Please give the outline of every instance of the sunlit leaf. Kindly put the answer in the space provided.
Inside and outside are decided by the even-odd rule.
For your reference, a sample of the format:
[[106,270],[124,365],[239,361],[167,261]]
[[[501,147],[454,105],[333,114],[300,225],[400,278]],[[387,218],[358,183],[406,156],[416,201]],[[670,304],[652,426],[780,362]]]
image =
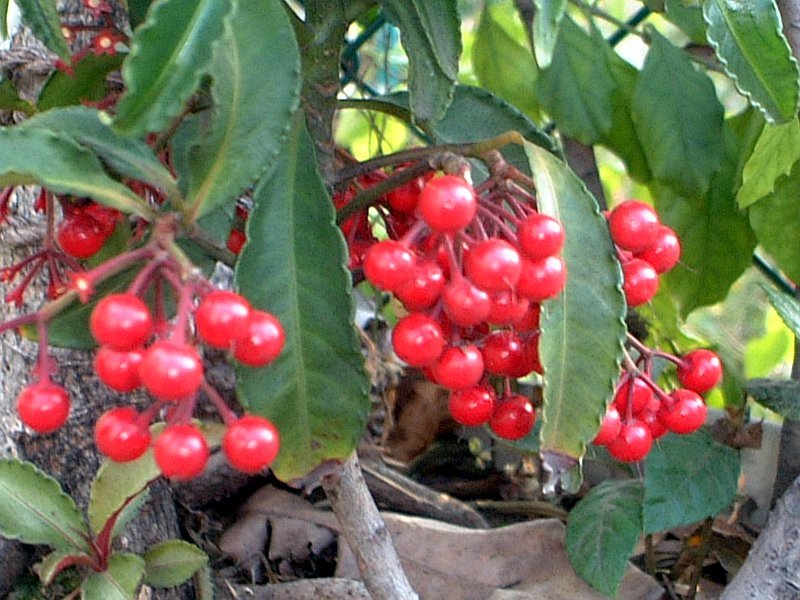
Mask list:
[[773,192],[775,183],[778,177],[789,174],[793,166],[800,156],[800,123],[796,117],[787,123],[778,125],[766,125],[763,130],[756,144],[743,169],[743,183],[737,194],[737,202],[740,208],[745,208]]
[[540,68],[546,68],[551,62],[561,23],[567,4],[566,0],[534,0],[536,10],[534,15],[533,30],[534,53],[538,64]]

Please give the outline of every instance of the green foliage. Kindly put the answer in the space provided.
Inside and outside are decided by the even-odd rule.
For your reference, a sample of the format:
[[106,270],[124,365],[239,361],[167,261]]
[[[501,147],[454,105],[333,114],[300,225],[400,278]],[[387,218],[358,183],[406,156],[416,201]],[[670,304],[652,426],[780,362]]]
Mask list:
[[114,125],[117,131],[127,136],[134,137],[162,129],[181,113],[184,104],[197,87],[212,60],[213,43],[222,36],[227,15],[232,9],[232,0],[202,0],[198,2],[171,2],[167,0],[156,0],[150,8],[146,21],[134,32],[130,53],[123,63],[122,72],[126,90],[118,104]]
[[297,118],[277,165],[257,186],[253,195],[255,207],[249,219],[247,230],[249,241],[243,250],[236,268],[236,286],[256,307],[268,310],[280,320],[286,333],[285,349],[274,363],[265,368],[240,367],[237,372],[239,397],[252,412],[265,416],[274,422],[281,432],[281,451],[273,465],[274,473],[285,482],[302,477],[324,461],[345,459],[353,450],[364,428],[369,407],[367,392],[368,383],[352,322],[353,310],[350,295],[350,278],[344,267],[346,253],[341,235],[334,225],[334,210],[315,167],[315,158],[311,139]]
[[170,587],[180,585],[186,581],[200,569],[208,563],[208,556],[196,546],[180,540],[168,540],[150,547],[144,555],[144,583],[157,587]]
[[120,54],[109,55],[105,54],[97,55],[90,53],[74,65],[73,72],[67,73],[62,70],[55,70],[48,79],[39,95],[36,105],[37,110],[42,111],[57,107],[75,105],[82,102],[98,101],[104,98],[108,93],[107,76],[119,68],[124,57]]
[[704,195],[708,190],[715,171],[722,161],[724,153],[723,126],[723,107],[716,97],[712,81],[707,75],[695,69],[687,56],[657,32],[652,31],[652,42],[632,97],[632,116],[638,135],[654,177],[682,195],[693,197]]
[[[62,34],[60,21],[55,0],[20,0],[15,2],[21,11],[22,21],[31,31],[47,48],[55,53],[63,60],[68,63],[70,62],[70,53],[65,40]],[[2,12],[4,24],[6,11]]]
[[765,125],[752,151],[745,163],[742,175],[742,184],[737,193],[737,202],[740,208],[744,209],[773,192],[776,180],[781,176],[789,174],[793,166],[800,156],[800,121],[795,118],[786,123],[778,125]]
[[773,1],[743,3],[736,0],[703,0],[703,15],[708,26],[707,35],[726,71],[736,83],[738,89],[750,99],[751,103],[762,111],[769,122],[785,122],[796,118],[800,96],[800,87],[798,83],[798,67],[782,31],[782,20],[777,6]]
[[566,0],[535,0],[536,11],[534,15],[533,28],[534,52],[538,65],[542,68],[549,66],[557,40],[561,22],[566,10]]
[[7,110],[15,110],[30,114],[36,111],[34,106],[29,102],[22,99],[11,81],[7,79],[0,78],[0,108]]
[[103,462],[92,483],[88,513],[89,521],[92,529],[95,533],[99,533],[111,517],[123,508],[129,499],[141,493],[149,483],[161,476],[154,460],[152,450],[148,450],[142,457],[134,461],[122,463],[111,461]]
[[[276,1],[239,0],[233,16],[216,48],[209,72],[213,80],[211,88],[214,106],[209,123],[205,123],[200,136],[189,151],[188,196],[193,218],[199,218],[226,204],[270,167],[274,161],[291,122],[291,117],[298,104],[300,80],[300,59],[292,28],[281,2]],[[269,78],[266,82],[258,75],[265,63],[271,65]]]
[[667,435],[655,445],[645,461],[645,490],[643,506],[643,525],[645,533],[651,533],[689,524],[717,514],[731,504],[736,495],[740,466],[738,451],[715,441],[706,430],[702,429],[690,435]]
[[455,0],[379,0],[389,19],[401,30],[401,41],[409,59],[409,83],[410,103],[416,120],[424,124],[432,124],[442,118],[452,98],[452,91],[458,75],[458,64],[461,51],[461,42],[458,15]]
[[639,480],[613,481],[603,483],[593,488],[570,513],[567,525],[566,548],[571,563],[581,577],[594,588],[610,597],[615,597],[628,564],[628,559],[641,535],[642,527],[641,509],[644,493],[643,485]]
[[789,328],[791,329],[795,336],[800,337],[800,301],[788,294],[777,290],[769,286],[763,286],[764,291],[767,293],[770,302]]
[[136,597],[136,591],[141,581],[144,570],[144,560],[138,555],[125,552],[116,552],[110,556],[107,569],[101,572],[92,573],[87,577],[82,586],[82,600],[131,600]]
[[586,443],[594,437],[613,391],[613,385],[618,376],[625,335],[624,317],[626,309],[621,289],[621,275],[607,231],[607,227],[594,199],[579,180],[564,164],[541,148],[529,144],[525,147],[530,161],[540,211],[555,216],[565,225],[566,237],[563,258],[568,267],[567,285],[562,294],[543,305],[539,352],[544,367],[544,405],[542,411],[541,447],[546,466],[559,475],[563,469],[563,461],[572,466],[584,453]]
[[800,420],[800,382],[792,380],[779,380],[763,378],[756,378],[749,381],[746,386],[747,393],[759,403],[787,419]]
[[85,523],[73,500],[62,491],[57,481],[31,464],[13,460],[1,460],[0,465],[0,532],[5,538],[16,539],[29,544],[45,544],[62,551],[81,552],[88,550],[87,542],[82,536],[88,533]]

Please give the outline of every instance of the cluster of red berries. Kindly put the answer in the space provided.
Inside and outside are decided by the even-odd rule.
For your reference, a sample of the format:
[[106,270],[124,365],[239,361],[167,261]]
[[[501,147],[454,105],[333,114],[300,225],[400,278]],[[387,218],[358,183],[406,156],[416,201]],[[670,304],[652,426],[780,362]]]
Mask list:
[[[468,426],[487,424],[497,436],[515,441],[530,433],[536,419],[531,399],[512,392],[510,381],[541,370],[538,354],[538,330],[540,303],[561,293],[566,281],[566,268],[560,255],[564,240],[564,228],[559,221],[536,210],[535,197],[509,179],[500,184],[491,179],[476,189],[461,176],[446,174],[421,176],[387,194],[376,206],[382,212],[390,239],[375,240],[365,213],[352,216],[342,226],[351,249],[351,265],[361,266],[366,279],[380,289],[392,293],[408,312],[396,325],[391,338],[396,355],[408,365],[420,369],[432,381],[450,390],[449,407],[454,420]],[[499,396],[491,378],[505,381]],[[340,207],[344,202],[341,196],[334,199]]]
[[56,238],[59,246],[65,254],[77,259],[87,259],[98,253],[115,230],[117,223],[122,219],[122,214],[116,210],[88,200],[78,204],[67,201],[61,203],[64,216],[56,230]]
[[679,238],[671,228],[661,223],[655,210],[648,204],[635,200],[628,200],[617,205],[607,216],[611,237],[617,248],[617,254],[622,266],[624,279],[623,288],[628,306],[635,307],[650,301],[655,295],[659,286],[659,275],[670,271],[679,262],[681,250]]
[[[708,349],[695,349],[679,357],[647,349],[642,344],[636,344],[640,356],[637,364],[623,373],[617,385],[613,399],[604,417],[599,431],[593,443],[606,447],[610,455],[621,461],[632,462],[642,460],[649,452],[654,441],[667,433],[686,434],[694,432],[705,423],[707,408],[702,395],[715,387],[722,377],[722,364],[717,354]],[[653,357],[661,357],[677,365],[676,374],[681,386],[667,393],[652,378]]]

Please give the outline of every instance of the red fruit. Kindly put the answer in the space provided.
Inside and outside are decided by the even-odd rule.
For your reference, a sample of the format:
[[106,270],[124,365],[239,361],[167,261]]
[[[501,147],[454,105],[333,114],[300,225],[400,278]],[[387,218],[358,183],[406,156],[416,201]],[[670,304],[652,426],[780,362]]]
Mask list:
[[425,180],[424,178],[418,177],[390,191],[386,196],[387,201],[390,207],[393,211],[405,213],[412,213],[416,210]]
[[677,389],[670,393],[672,402],[669,406],[665,402],[658,414],[659,421],[670,431],[679,434],[686,434],[696,431],[704,424],[707,413],[707,407],[701,396],[692,390],[686,389]]
[[119,407],[106,411],[98,420],[94,429],[95,442],[99,451],[112,460],[118,462],[126,462],[134,460],[143,455],[151,443],[151,435],[149,429],[141,423],[139,414],[133,407]]
[[520,223],[517,232],[520,248],[527,257],[535,260],[557,255],[563,247],[565,236],[564,228],[560,221],[548,215],[537,213],[529,216]]
[[209,456],[209,449],[204,437],[198,428],[190,424],[177,424],[167,426],[157,439],[154,445],[154,455],[156,463],[164,476],[173,480],[182,481],[193,479],[202,473]]
[[71,214],[59,224],[56,235],[59,246],[68,255],[78,259],[86,259],[96,254],[104,246],[107,236],[102,225],[89,215],[81,212]]
[[498,330],[486,337],[482,350],[484,361],[484,366],[487,372],[498,375],[512,377],[519,377],[522,365],[526,364],[526,354],[525,347],[521,339],[513,332],[506,330]]
[[437,321],[422,313],[413,313],[401,319],[396,325],[392,334],[392,341],[394,350],[398,357],[410,366],[415,367],[423,367],[431,365],[443,353],[445,342],[441,327]]
[[467,226],[473,219],[477,211],[477,200],[473,187],[462,178],[451,175],[442,175],[427,182],[421,191],[418,206],[419,213],[427,224],[434,230],[442,232],[455,232]]
[[610,234],[615,244],[621,248],[633,252],[641,252],[655,242],[660,224],[656,211],[646,203],[634,200],[629,200],[618,205],[611,211],[608,217]]
[[416,312],[425,310],[433,306],[438,300],[446,283],[446,279],[442,270],[437,264],[431,261],[421,261],[415,266],[413,276],[394,290],[395,295],[409,311]]
[[666,225],[660,225],[658,231],[655,241],[643,251],[636,253],[636,257],[644,260],[651,264],[658,274],[663,273],[672,269],[679,262],[681,251],[681,247],[679,239],[674,231]]
[[204,342],[213,347],[227,350],[236,339],[243,337],[247,334],[248,322],[251,310],[250,303],[242,296],[234,292],[223,290],[215,290],[205,296],[202,300],[195,313],[195,322],[198,334]]
[[470,327],[486,321],[491,310],[491,302],[488,294],[475,286],[466,278],[461,277],[445,286],[442,293],[442,297],[444,312],[452,322],[463,327]]
[[234,228],[230,232],[226,244],[227,249],[237,255],[240,253],[242,248],[247,240],[246,234],[242,230]]
[[522,268],[520,255],[516,248],[506,241],[501,239],[492,238],[483,241],[471,247],[466,255],[464,262],[465,273],[475,286],[487,292],[508,291],[516,285],[520,277]]
[[486,386],[477,386],[451,392],[448,403],[449,412],[455,421],[466,426],[478,426],[488,422],[492,415],[497,399],[493,389]]
[[280,446],[280,438],[278,430],[268,419],[254,415],[246,415],[229,426],[222,440],[222,449],[230,465],[240,471],[251,474],[257,473],[268,467],[277,456]]
[[620,414],[614,405],[610,405],[607,410],[602,420],[600,428],[596,436],[592,442],[595,445],[607,445],[617,438],[621,429],[622,425]]
[[405,244],[392,240],[384,240],[373,245],[367,252],[363,263],[364,275],[372,284],[384,290],[393,291],[414,276],[416,259],[414,255]]
[[722,363],[718,355],[712,351],[705,349],[696,349],[685,354],[682,358],[677,370],[677,376],[683,387],[701,394],[711,390],[722,379]]
[[435,382],[442,386],[451,390],[470,388],[478,384],[482,378],[484,373],[483,357],[479,349],[473,345],[458,347],[450,347],[444,350],[440,357],[431,365],[431,371]]
[[243,364],[253,367],[262,367],[272,362],[279,356],[285,344],[285,333],[278,319],[268,312],[259,310],[251,310],[248,319],[245,335],[236,339],[233,346],[234,357]]
[[133,391],[141,386],[141,380],[139,374],[139,367],[144,355],[144,348],[139,348],[128,351],[119,351],[107,346],[101,346],[97,351],[94,358],[94,369],[99,379],[106,385],[116,391],[125,393]]
[[106,296],[100,300],[91,313],[89,322],[90,330],[94,338],[98,343],[120,351],[129,351],[144,345],[153,333],[153,321],[149,310],[145,303],[138,297],[128,293],[119,293]]
[[635,307],[647,302],[651,300],[655,295],[659,286],[659,276],[653,267],[647,262],[641,259],[634,258],[626,262],[622,265],[624,281],[623,286],[623,291],[625,295],[628,306]]
[[632,377],[624,376],[615,393],[613,403],[616,407],[621,415],[628,415],[628,404],[631,403],[631,409],[630,416],[636,415],[646,408],[654,396],[654,392],[644,380],[638,377]]
[[490,295],[490,311],[487,317],[487,322],[497,325],[516,325],[524,320],[528,314],[531,303],[529,299],[518,296],[513,290],[497,292]]
[[539,303],[531,302],[524,316],[519,320],[513,323],[514,329],[519,332],[529,332],[538,330],[540,321],[540,312],[541,308]]
[[498,437],[508,440],[518,440],[528,435],[533,428],[536,418],[534,407],[527,397],[516,394],[510,394],[502,398],[495,408],[489,422],[489,426]]
[[175,401],[190,398],[196,394],[202,383],[204,370],[199,354],[194,347],[184,343],[179,343],[168,340],[158,340],[146,349],[143,359],[139,366],[139,375],[143,386],[151,395],[160,400],[167,401]]
[[642,460],[649,452],[652,446],[653,441],[651,432],[648,426],[644,423],[638,420],[624,422],[616,439],[606,445],[610,455],[618,460],[626,462],[636,462]]
[[534,260],[523,258],[521,275],[517,285],[517,293],[533,301],[538,302],[557,296],[564,288],[566,281],[567,273],[565,264],[560,258],[553,256],[542,259]]
[[17,410],[21,420],[28,427],[38,433],[49,433],[57,430],[64,425],[69,415],[71,404],[67,391],[62,387],[51,382],[38,382],[23,389],[17,399]]

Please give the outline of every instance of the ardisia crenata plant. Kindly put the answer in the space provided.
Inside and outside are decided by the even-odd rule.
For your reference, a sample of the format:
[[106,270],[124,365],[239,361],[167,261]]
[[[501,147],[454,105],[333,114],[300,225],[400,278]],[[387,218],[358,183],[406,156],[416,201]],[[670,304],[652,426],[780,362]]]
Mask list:
[[[737,492],[738,452],[705,431],[708,393],[742,409],[742,358],[721,342],[688,337],[681,326],[694,309],[719,302],[751,263],[757,243],[790,279],[800,280],[798,245],[785,243],[800,227],[794,193],[799,172],[798,69],[782,33],[778,6],[767,1],[750,10],[733,2],[646,2],[619,31],[607,32],[605,23],[621,24],[596,5],[537,0],[532,18],[523,2],[486,2],[471,33],[471,57],[462,57],[462,21],[456,2],[271,0],[129,1],[81,0],[82,20],[61,20],[53,0],[18,0],[23,22],[51,53],[52,70],[36,94],[20,94],[10,80],[0,80],[0,109],[15,111],[0,132],[0,227],[9,227],[19,215],[42,214],[45,235],[40,248],[0,269],[5,302],[19,310],[0,329],[38,344],[37,361],[14,403],[26,429],[44,436],[69,427],[72,404],[52,347],[92,350],[94,373],[116,401],[93,426],[96,448],[104,458],[88,508],[89,525],[53,479],[24,462],[0,462],[0,493],[25,499],[25,520],[0,509],[0,534],[55,549],[39,569],[45,584],[66,567],[82,567],[84,598],[101,598],[107,581],[117,581],[119,597],[133,598],[140,583],[177,586],[205,564],[205,556],[184,542],[165,542],[141,557],[117,551],[112,543],[159,474],[174,482],[199,478],[217,447],[232,467],[249,475],[271,471],[281,482],[302,484],[350,459],[370,414],[369,383],[353,317],[354,286],[392,308],[392,347],[399,360],[449,391],[449,413],[460,426],[486,427],[496,441],[541,456],[544,490],[553,495],[578,493],[586,455],[618,461],[632,476],[599,485],[580,501],[568,521],[567,548],[576,570],[597,590],[615,595],[639,536],[705,519],[727,508]],[[618,197],[607,207],[599,181],[581,180],[564,160],[593,145],[611,149],[645,198]],[[383,85],[363,64],[380,30],[398,31],[409,68],[403,86]],[[396,152],[348,145],[345,114],[368,115],[383,141],[390,122],[404,127]],[[708,66],[672,41],[675,31],[641,26],[655,9],[695,44],[711,45],[719,62]],[[236,405],[211,383],[207,366],[225,361],[236,374]],[[636,69],[615,51],[619,39],[633,35],[643,41],[644,63]],[[739,112],[725,111],[708,71],[722,71],[720,89],[741,93]],[[797,333],[796,303],[770,288],[773,302]],[[58,524],[33,514],[37,501],[53,506]],[[632,308],[648,321],[644,331],[629,327]],[[775,267],[757,255],[772,280],[785,283]],[[524,393],[520,378],[542,390],[535,399]],[[168,573],[165,556],[183,566]],[[774,393],[758,395],[774,408]]]

